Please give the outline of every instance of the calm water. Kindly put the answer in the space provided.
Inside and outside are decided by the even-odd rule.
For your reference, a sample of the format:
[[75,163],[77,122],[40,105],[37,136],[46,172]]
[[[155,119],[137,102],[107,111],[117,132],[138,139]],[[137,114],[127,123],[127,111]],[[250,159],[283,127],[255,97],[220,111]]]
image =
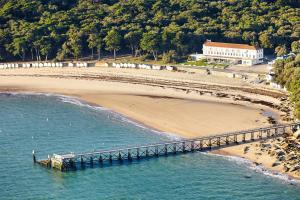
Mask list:
[[[130,123],[120,116],[108,111],[69,103],[62,97],[31,95],[10,95],[0,94],[0,199],[114,199],[242,199],[270,199],[274,200],[289,199],[300,199],[300,186],[291,185],[280,179],[264,175],[249,168],[247,163],[238,163],[222,157],[198,153],[142,161],[131,165],[123,165],[112,167],[90,169],[67,173],[48,170],[32,164],[31,150],[36,149],[38,156],[46,157],[49,153],[73,151],[78,152],[96,149],[102,149],[163,141],[172,139],[162,135]],[[247,179],[245,175],[252,177]]]

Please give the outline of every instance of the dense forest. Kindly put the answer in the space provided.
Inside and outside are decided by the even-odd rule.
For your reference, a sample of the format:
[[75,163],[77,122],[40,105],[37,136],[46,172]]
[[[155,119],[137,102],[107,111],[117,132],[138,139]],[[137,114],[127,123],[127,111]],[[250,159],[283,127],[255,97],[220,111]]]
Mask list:
[[291,94],[290,97],[291,100],[294,104],[295,111],[295,115],[299,120],[300,118],[300,53],[296,56],[291,56],[286,59],[276,61],[274,65],[275,79],[276,82],[281,85],[286,87]]
[[192,52],[200,52],[204,41],[208,39],[215,41],[244,43],[261,46],[269,53],[286,54],[292,47],[299,48],[300,28],[300,0],[157,0],[0,0],[0,60],[6,61],[11,60],[19,60],[76,59],[93,55],[94,58],[100,58],[103,53],[114,55],[120,52],[125,53],[130,53],[134,56],[148,56],[154,59],[163,58],[170,61],[175,58],[183,57]]

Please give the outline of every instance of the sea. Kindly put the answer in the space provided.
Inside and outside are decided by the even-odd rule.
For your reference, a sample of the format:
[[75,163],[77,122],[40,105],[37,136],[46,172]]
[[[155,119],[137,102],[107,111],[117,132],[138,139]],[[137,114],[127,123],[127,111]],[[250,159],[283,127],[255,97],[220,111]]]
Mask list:
[[260,167],[256,167],[249,161],[229,156],[222,156],[198,152],[138,161],[131,164],[123,164],[110,167],[98,167],[68,172],[67,173],[54,170],[50,170],[33,163],[32,158],[32,153],[34,149],[38,159],[46,158],[49,154],[65,152],[73,152],[77,153],[161,142],[180,139],[172,134],[156,131],[144,126],[108,109],[90,105],[77,99],[63,96],[23,93],[0,93],[0,200],[27,199],[89,199],[93,200],[110,199],[118,200],[133,199],[166,199],[179,200],[183,199],[240,200],[281,200],[285,199],[292,200],[300,199],[300,183],[281,174],[275,174]]

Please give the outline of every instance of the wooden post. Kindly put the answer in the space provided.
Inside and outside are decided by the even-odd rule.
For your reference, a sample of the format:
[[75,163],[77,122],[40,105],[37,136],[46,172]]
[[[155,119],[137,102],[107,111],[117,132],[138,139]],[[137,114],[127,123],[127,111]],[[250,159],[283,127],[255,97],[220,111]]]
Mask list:
[[267,136],[269,139],[270,135],[270,130],[268,128],[267,132]]
[[81,168],[84,168],[84,161],[82,155],[81,158]]
[[209,141],[209,145],[208,145],[211,150],[212,147],[212,143],[210,138]]
[[131,152],[129,148],[128,150],[128,160],[131,161],[132,161]]
[[93,167],[93,157],[91,155],[90,160],[90,166]]
[[111,165],[112,163],[112,158],[111,151],[109,155],[109,161]]
[[165,155],[169,154],[168,153],[167,147],[166,143],[164,147]]
[[158,154],[158,146],[155,146],[155,156],[158,156],[156,157],[160,156]]
[[122,157],[120,152],[119,150],[118,157],[119,162],[122,162]]
[[242,141],[245,142],[246,142],[246,135],[247,134],[243,133],[243,137]]
[[229,138],[230,137],[226,136],[225,141],[226,141],[226,145],[230,144],[229,143]]
[[177,152],[176,153],[177,149],[176,151],[176,145],[178,144],[174,143],[173,146],[173,153],[176,154]]
[[103,159],[101,154],[100,153],[99,160],[99,164],[102,165],[103,163]]
[[185,142],[182,142],[182,152],[185,153],[186,151],[185,146]]
[[48,156],[48,160],[47,167],[51,168],[52,163],[51,162],[51,158],[49,154]]
[[194,150],[194,141],[191,141],[191,152],[195,151]]
[[149,151],[147,146],[146,151],[146,157],[149,157]]
[[235,133],[234,138],[234,142],[237,144],[238,143],[237,139],[237,135]]
[[200,143],[200,149],[202,152],[203,148],[203,140],[201,140]]
[[254,139],[254,134],[255,133],[251,132],[251,138],[252,142]]
[[136,154],[138,160],[139,158],[140,160],[139,148],[137,148],[137,153],[136,151],[137,155]]
[[36,163],[36,159],[35,152],[33,149],[32,153],[33,159],[33,163]]
[[217,140],[217,144],[220,148],[220,137],[218,137]]

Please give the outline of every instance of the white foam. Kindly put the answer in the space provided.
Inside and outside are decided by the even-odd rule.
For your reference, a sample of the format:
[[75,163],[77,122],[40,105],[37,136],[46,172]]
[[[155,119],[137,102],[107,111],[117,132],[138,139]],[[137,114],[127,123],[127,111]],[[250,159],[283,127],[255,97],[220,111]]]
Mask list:
[[99,106],[91,105],[84,101],[76,98],[62,95],[57,95],[61,101],[65,103],[69,103],[80,106],[87,107],[91,109],[100,111],[104,111],[108,113],[112,114],[113,118],[124,122],[129,123],[135,126],[143,129],[148,130],[156,134],[167,136],[167,137],[172,140],[176,140],[183,139],[179,137],[172,133],[160,131],[155,130],[145,126],[133,120],[132,120],[121,114],[113,111],[107,108],[106,108]]
[[210,153],[202,152],[205,154],[214,156],[221,157],[237,164],[237,165],[241,165],[255,171],[255,172],[263,174],[267,176],[273,177],[278,179],[286,183],[297,185],[299,185],[300,187],[300,180],[295,179],[285,174],[279,172],[266,169],[263,165],[257,165],[255,164],[251,161],[247,159],[235,156],[227,155],[214,154]]
[[111,118],[114,119],[128,123],[129,123],[135,126],[159,135],[166,136],[170,139],[173,140],[178,140],[183,139],[173,133],[158,131],[149,127],[143,125],[133,120],[132,120],[121,114],[113,111],[104,107],[93,105],[91,105],[84,101],[75,97],[65,96],[67,95],[61,95],[49,93],[28,92],[0,92],[0,94],[19,95],[32,95],[41,96],[54,97],[58,98],[61,102],[73,104],[79,106],[86,107],[95,110],[103,112],[104,111],[112,115],[108,115],[113,117]]

